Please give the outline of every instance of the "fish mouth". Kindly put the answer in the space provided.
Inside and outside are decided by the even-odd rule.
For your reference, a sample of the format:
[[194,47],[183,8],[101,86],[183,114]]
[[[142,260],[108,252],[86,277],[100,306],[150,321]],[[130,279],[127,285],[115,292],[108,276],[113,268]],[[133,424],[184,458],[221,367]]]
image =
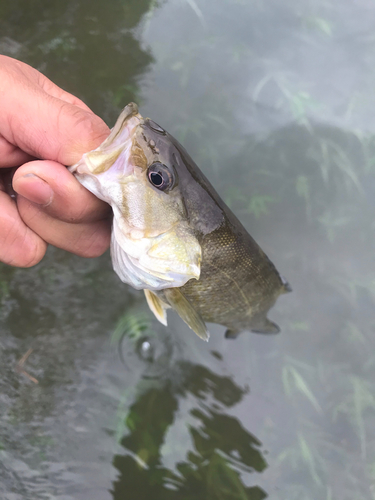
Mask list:
[[115,125],[111,130],[110,134],[107,138],[99,147],[94,150],[84,154],[79,162],[67,168],[78,179],[80,183],[100,199],[111,204],[110,187],[117,183],[119,178],[123,179],[132,174],[134,167],[131,160],[131,151],[134,138],[138,127],[144,125],[144,120],[138,110],[138,106],[134,103],[129,103],[122,111]]
[[[144,124],[144,118],[139,114],[138,106],[134,103],[129,103],[122,111],[115,125],[111,130],[110,134],[104,142],[99,147],[94,150],[84,154],[79,162],[72,166],[68,167],[68,170],[75,175],[99,175],[109,170],[123,153],[130,152],[131,146],[137,127]],[[125,155],[128,156],[121,161],[122,166],[126,165],[130,155]]]

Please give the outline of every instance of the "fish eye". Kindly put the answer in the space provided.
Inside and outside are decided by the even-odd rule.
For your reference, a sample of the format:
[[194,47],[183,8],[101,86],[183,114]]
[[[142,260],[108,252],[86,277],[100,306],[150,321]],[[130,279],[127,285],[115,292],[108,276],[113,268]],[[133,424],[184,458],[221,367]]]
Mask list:
[[173,187],[174,179],[172,172],[168,168],[167,166],[159,162],[155,162],[148,168],[147,175],[150,182],[153,186],[160,190],[165,191]]

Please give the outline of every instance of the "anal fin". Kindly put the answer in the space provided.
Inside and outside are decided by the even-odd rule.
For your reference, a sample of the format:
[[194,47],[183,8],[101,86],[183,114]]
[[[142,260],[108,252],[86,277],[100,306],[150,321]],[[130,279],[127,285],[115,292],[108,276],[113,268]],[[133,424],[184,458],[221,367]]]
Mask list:
[[166,309],[170,307],[162,301],[157,295],[148,289],[144,289],[145,296],[149,307],[152,312],[153,312],[155,316],[163,325],[167,326],[167,318]]
[[171,288],[163,290],[165,297],[171,306],[179,315],[184,322],[203,340],[208,341],[209,337],[209,333],[207,330],[205,323],[199,313],[195,310],[191,304],[181,292],[178,288]]

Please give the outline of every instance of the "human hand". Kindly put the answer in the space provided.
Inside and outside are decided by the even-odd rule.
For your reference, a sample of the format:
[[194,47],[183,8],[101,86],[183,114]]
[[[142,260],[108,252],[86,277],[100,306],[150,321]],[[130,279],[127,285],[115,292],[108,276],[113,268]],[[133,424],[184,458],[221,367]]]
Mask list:
[[[109,135],[109,128],[82,101],[61,89],[32,67],[5,56],[0,57],[0,261],[14,266],[29,267],[39,262],[44,256],[48,243],[82,256],[93,257],[100,255],[108,248],[110,239],[110,208],[84,188],[64,166],[75,164],[85,152],[96,148]],[[7,193],[6,184],[7,167],[18,167],[13,178],[13,188],[17,194],[16,201]]]

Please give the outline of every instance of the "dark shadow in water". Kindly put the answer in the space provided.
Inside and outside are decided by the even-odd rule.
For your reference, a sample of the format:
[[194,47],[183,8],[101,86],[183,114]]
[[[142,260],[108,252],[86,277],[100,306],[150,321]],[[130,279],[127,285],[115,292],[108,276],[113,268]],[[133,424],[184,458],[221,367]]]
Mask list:
[[[244,484],[240,472],[262,472],[267,465],[260,450],[261,443],[241,425],[237,419],[225,413],[225,409],[233,406],[241,400],[247,391],[235,384],[231,378],[217,375],[203,366],[185,362],[178,363],[179,379],[177,386],[170,379],[161,387],[153,387],[143,393],[131,407],[127,416],[126,422],[130,432],[120,443],[128,452],[125,456],[117,455],[114,459],[114,466],[120,471],[120,476],[114,484],[113,495],[114,500],[123,500],[127,498],[162,500],[192,500],[237,499],[262,500],[268,496],[259,486],[248,486]],[[169,429],[176,420],[180,398],[193,398],[196,402],[189,411],[191,417],[197,420],[196,425],[188,424],[192,449],[181,451],[182,442],[177,452],[179,459],[185,453],[186,459],[175,462],[175,470],[164,466],[162,449]]]
[[137,98],[138,76],[144,73],[152,58],[149,52],[142,48],[134,30],[152,4],[152,0],[114,1],[109,3],[100,1],[84,0],[78,2],[74,0],[49,2],[42,0],[33,3],[18,0],[0,5],[0,52],[20,59],[43,71],[51,79],[66,90],[80,97],[112,126],[118,114],[118,108]]

